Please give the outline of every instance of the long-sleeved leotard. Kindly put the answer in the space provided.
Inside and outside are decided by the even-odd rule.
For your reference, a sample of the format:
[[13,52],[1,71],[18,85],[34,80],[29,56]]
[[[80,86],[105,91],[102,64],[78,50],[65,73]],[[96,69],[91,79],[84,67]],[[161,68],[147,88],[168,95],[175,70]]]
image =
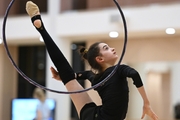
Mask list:
[[[99,109],[97,109],[97,120],[101,119],[108,120],[122,120],[125,118],[128,106],[128,93],[129,91],[127,81],[127,77],[132,78],[134,84],[137,88],[143,86],[143,84],[139,74],[136,70],[126,65],[119,65],[119,66],[115,74],[105,83],[101,86],[95,89],[98,93],[100,96],[102,100],[102,106],[99,106]],[[105,70],[103,73],[96,75],[90,71],[80,72],[75,73],[78,75],[77,79],[80,80],[86,79],[90,80],[91,84],[94,85],[101,81],[111,73],[115,66],[114,66]]]

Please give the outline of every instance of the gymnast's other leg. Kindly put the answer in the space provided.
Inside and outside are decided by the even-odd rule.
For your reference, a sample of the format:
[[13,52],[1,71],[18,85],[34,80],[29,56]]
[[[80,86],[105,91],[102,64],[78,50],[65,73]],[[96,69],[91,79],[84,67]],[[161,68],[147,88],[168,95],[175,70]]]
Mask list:
[[[82,90],[84,89],[78,82],[75,78],[75,76],[74,72],[64,56],[60,50],[54,42],[46,30],[43,24],[40,14],[39,9],[37,5],[30,1],[28,1],[26,5],[26,10],[29,15],[30,16],[33,23],[33,24],[39,32],[43,38],[45,43],[46,47],[51,59],[56,67],[62,80],[62,81],[65,85],[68,91],[73,91]],[[91,103],[92,101],[87,92],[83,92],[83,93],[74,94],[70,94],[70,96],[74,104],[79,115],[80,115],[80,112],[84,105],[88,103]]]

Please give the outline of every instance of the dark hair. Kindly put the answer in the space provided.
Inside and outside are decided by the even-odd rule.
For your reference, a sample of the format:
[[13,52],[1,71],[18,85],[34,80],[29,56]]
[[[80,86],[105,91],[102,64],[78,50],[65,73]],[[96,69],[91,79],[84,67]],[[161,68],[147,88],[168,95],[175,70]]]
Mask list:
[[98,64],[95,58],[100,55],[100,49],[98,45],[103,42],[97,42],[93,44],[92,44],[89,49],[88,51],[85,47],[84,49],[84,47],[80,49],[80,53],[83,58],[87,60],[89,64],[94,70],[98,70],[98,72],[101,72],[102,71],[102,67]]

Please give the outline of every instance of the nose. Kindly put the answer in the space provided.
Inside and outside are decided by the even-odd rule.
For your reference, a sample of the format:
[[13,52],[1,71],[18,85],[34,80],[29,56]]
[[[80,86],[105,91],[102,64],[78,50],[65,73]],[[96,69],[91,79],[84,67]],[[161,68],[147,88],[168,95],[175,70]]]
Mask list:
[[114,50],[115,52],[115,48],[111,48],[113,52]]

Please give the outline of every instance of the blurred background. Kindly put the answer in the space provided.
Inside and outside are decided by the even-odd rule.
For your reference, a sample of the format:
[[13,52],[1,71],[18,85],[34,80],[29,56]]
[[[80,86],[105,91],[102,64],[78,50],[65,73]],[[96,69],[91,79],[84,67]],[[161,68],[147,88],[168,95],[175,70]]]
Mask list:
[[[180,103],[180,54],[180,23],[179,25],[180,17],[180,0],[117,0],[121,7],[125,15],[128,28],[128,42],[126,52],[122,63],[127,64],[138,70],[141,76],[152,107],[161,120],[175,120],[176,113],[175,110],[175,106]],[[78,46],[84,46],[88,48],[92,43],[99,41],[105,42],[116,49],[118,55],[120,56],[122,51],[124,36],[123,25],[121,17],[117,8],[112,0],[31,0],[39,6],[45,26],[48,31],[62,51],[76,72],[77,71],[90,69],[88,65],[81,59],[77,51]],[[11,55],[18,66],[26,75],[38,83],[54,90],[67,91],[62,83],[52,79],[49,67],[53,65],[47,53],[42,39],[31,23],[31,21],[25,10],[25,5],[28,0],[16,0],[10,12],[7,23],[6,29],[7,41]],[[0,34],[0,120],[12,120],[13,112],[13,100],[18,99],[31,99],[35,86],[32,85],[19,75],[12,65],[8,58],[3,45],[2,37]],[[68,95],[54,93],[46,91],[47,98],[52,99],[55,112],[54,120],[79,120],[74,107]],[[142,100],[131,79],[129,79],[130,97],[128,112],[126,120],[139,120],[141,117],[143,104]],[[2,27],[3,17],[10,0],[0,0],[0,26]],[[95,91],[91,90],[89,93],[97,104],[101,104],[101,101]],[[90,83],[87,81],[82,81],[81,84],[85,87],[90,87]],[[144,120],[150,120],[147,116]],[[25,109],[29,109],[27,105]],[[2,34],[2,29],[0,31]]]

